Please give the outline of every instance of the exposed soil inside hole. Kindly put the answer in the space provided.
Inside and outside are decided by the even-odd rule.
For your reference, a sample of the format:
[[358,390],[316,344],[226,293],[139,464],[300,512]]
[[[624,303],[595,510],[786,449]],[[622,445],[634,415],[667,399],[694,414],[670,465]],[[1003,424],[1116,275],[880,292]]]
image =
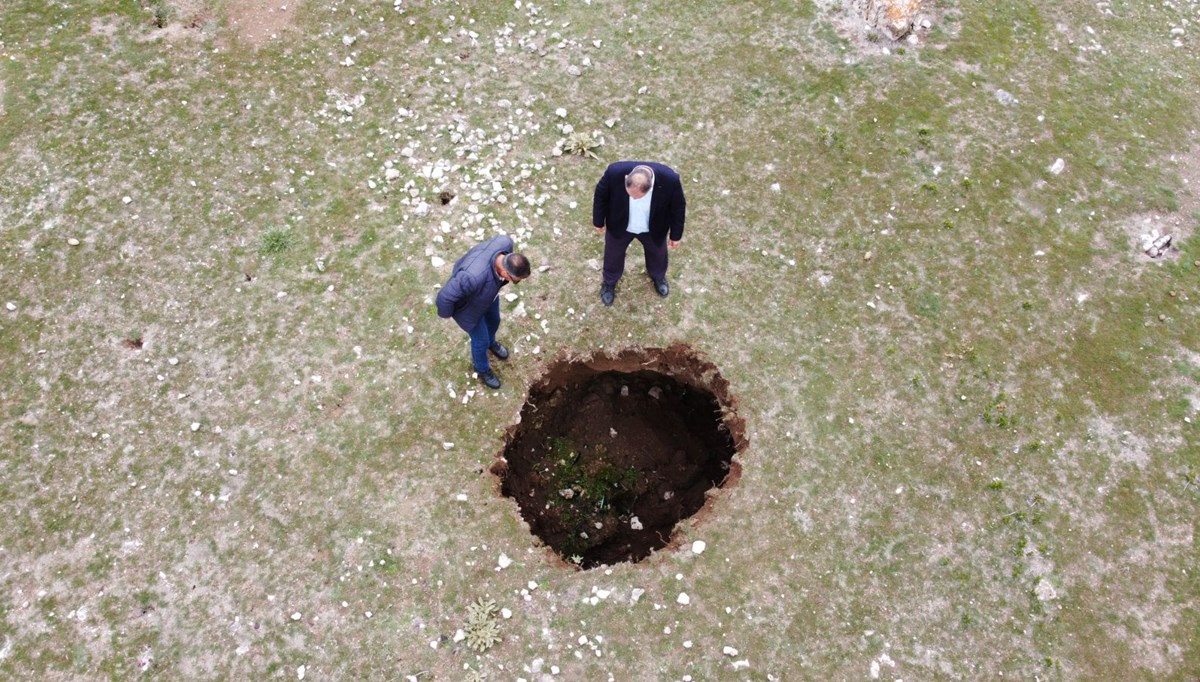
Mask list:
[[703,510],[716,490],[737,480],[740,471],[732,455],[745,448],[744,425],[736,415],[727,384],[712,365],[702,360],[688,346],[678,345],[665,349],[646,349],[576,361],[561,358],[550,364],[543,378],[532,386],[518,425],[511,429],[504,457],[492,470],[501,478],[504,495],[514,498],[532,532],[565,559],[584,568],[626,561],[637,562],[669,544],[677,524]]

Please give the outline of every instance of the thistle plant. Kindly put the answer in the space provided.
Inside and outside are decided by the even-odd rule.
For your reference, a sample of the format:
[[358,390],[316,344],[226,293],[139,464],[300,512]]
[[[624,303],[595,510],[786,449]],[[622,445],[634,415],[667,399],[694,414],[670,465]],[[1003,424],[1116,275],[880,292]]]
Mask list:
[[494,600],[481,598],[470,605],[467,612],[467,624],[465,630],[467,646],[476,651],[482,653],[501,641],[500,630],[496,615],[499,609]]

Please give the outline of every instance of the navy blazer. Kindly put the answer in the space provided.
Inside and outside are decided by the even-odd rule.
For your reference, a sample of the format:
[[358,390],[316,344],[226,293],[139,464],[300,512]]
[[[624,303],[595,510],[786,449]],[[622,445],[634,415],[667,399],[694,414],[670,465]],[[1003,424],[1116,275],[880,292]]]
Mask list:
[[436,296],[437,314],[443,318],[452,317],[464,331],[470,333],[496,298],[500,290],[507,282],[496,274],[494,264],[497,255],[513,253],[514,246],[512,239],[505,235],[500,235],[475,246],[455,263],[451,276]]
[[649,234],[657,241],[662,242],[668,235],[672,241],[680,241],[683,235],[686,211],[686,202],[680,177],[674,170],[662,164],[652,162],[618,161],[608,166],[595,188],[593,207],[593,226],[603,227],[615,236],[624,235],[629,221],[629,196],[625,188],[625,176],[638,165],[646,165],[654,171],[654,184],[649,219]]

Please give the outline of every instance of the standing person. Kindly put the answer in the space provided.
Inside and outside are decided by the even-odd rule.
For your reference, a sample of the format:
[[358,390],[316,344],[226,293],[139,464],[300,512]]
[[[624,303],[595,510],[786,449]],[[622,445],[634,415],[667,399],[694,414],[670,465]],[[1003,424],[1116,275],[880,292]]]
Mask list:
[[532,269],[526,256],[514,252],[514,243],[510,237],[501,235],[474,246],[456,262],[449,279],[439,291],[436,298],[438,317],[451,318],[469,335],[472,359],[475,371],[484,385],[492,389],[499,389],[502,383],[491,369],[488,356],[489,352],[502,361],[509,357],[509,350],[496,340],[496,332],[500,324],[499,291],[508,282],[515,284],[528,277]]
[[666,278],[668,262],[668,249],[674,249],[682,239],[687,205],[679,175],[668,166],[651,162],[621,161],[609,165],[596,185],[593,204],[593,225],[598,233],[605,235],[604,255],[600,298],[605,306],[611,306],[615,298],[615,287],[623,273],[627,248],[634,239],[640,241],[644,250],[646,269],[657,293],[665,298],[670,290]]

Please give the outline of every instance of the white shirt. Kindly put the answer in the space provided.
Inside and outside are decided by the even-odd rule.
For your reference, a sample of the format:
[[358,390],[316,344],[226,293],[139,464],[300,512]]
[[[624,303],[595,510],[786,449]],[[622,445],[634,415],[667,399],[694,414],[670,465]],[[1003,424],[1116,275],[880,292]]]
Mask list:
[[631,234],[641,234],[649,232],[649,219],[653,187],[640,199],[629,198],[629,222],[626,231]]

